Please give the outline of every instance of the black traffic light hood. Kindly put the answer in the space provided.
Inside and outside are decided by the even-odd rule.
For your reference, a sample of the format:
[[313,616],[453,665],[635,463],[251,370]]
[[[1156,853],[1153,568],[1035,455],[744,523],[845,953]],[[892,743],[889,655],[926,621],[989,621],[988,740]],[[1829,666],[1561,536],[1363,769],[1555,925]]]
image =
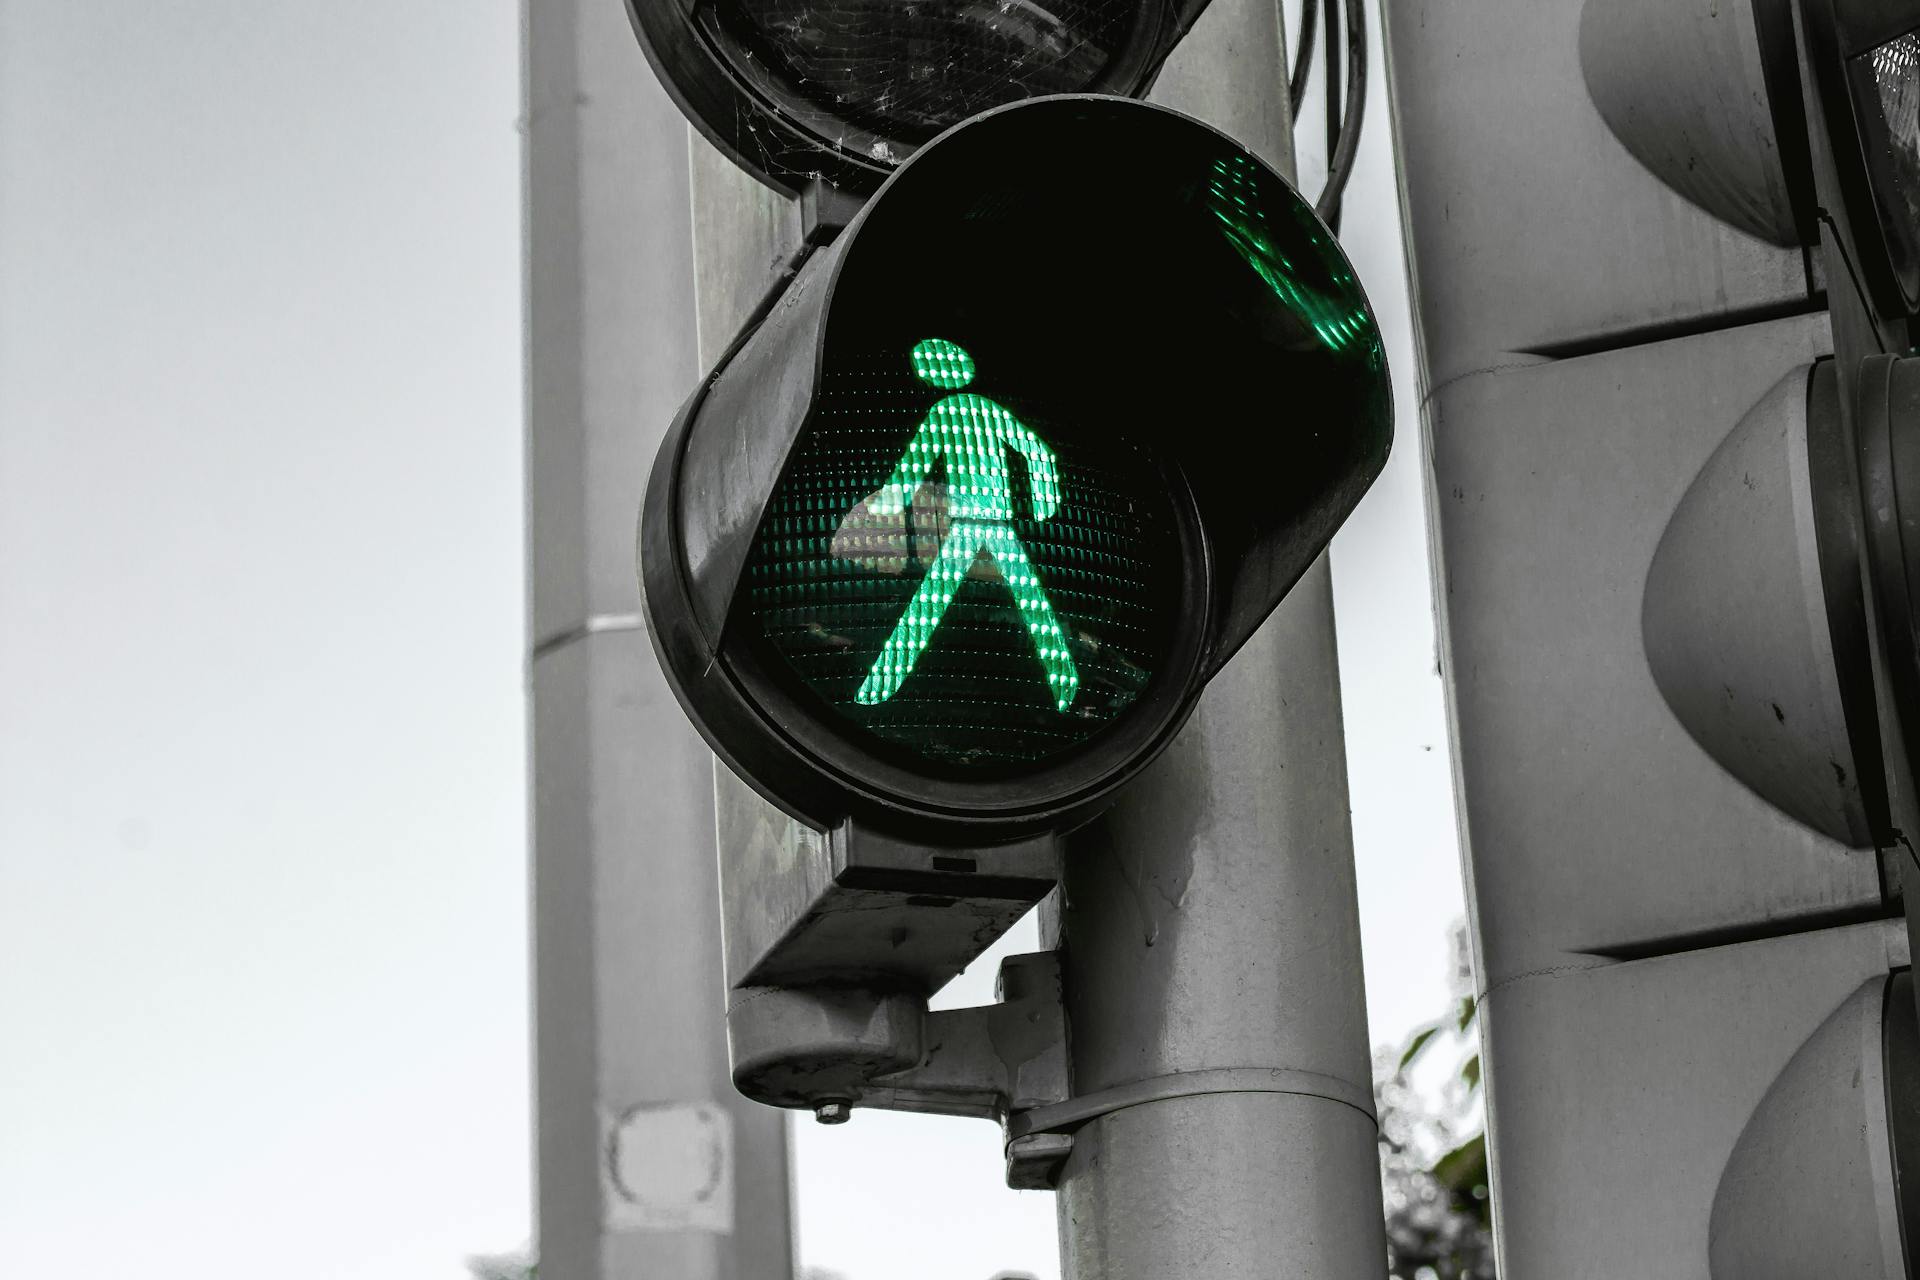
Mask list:
[[[779,0],[625,0],[638,41],[668,94],[705,137],[742,168],[776,189],[795,194],[817,179],[850,192],[871,193],[922,145],[931,131],[1013,98],[1061,93],[1139,96],[1147,92],[1167,56],[1205,9],[1209,0],[1098,0],[1064,8],[1015,10],[941,0],[915,8],[884,0],[790,3]],[[871,109],[890,100],[898,109]]]

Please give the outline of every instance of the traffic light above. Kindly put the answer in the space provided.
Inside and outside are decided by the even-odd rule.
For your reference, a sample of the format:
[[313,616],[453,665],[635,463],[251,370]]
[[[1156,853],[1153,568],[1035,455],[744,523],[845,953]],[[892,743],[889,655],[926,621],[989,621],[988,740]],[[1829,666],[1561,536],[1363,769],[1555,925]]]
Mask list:
[[847,818],[933,843],[1042,835],[1086,816],[1171,740],[1206,683],[1312,562],[1383,464],[1392,432],[1384,358],[1368,304],[1334,240],[1285,181],[1226,137],[1175,113],[1120,98],[1060,97],[1015,104],[964,123],[921,151],[797,277],[688,403],[656,462],[642,524],[643,577],[651,632],[678,695],[717,752],[775,804],[823,829]]
[[1920,311],[1920,14],[1909,4],[1880,0],[1801,0],[1818,113],[1830,136],[1838,221],[1844,226],[1870,304],[1881,317],[1906,317]]
[[824,0],[627,0],[634,26],[656,70],[685,113],[717,147],[769,185],[793,192],[815,177],[851,190],[870,192],[918,148],[944,130],[978,113],[1031,97],[1070,93],[1143,94],[1166,56],[1205,8],[1207,0],[1076,0],[1046,5],[977,4],[969,0]]

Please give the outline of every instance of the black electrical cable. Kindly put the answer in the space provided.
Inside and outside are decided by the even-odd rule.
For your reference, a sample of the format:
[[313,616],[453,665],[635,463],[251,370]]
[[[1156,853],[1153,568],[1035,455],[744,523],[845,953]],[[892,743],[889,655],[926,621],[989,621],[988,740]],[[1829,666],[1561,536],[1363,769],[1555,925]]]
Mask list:
[[[1342,195],[1350,177],[1363,123],[1367,72],[1365,0],[1346,0],[1348,26],[1346,47],[1348,79],[1344,110],[1336,129],[1330,125],[1328,173],[1325,186],[1316,205],[1316,213],[1338,234]],[[1328,29],[1329,50],[1334,37],[1333,14],[1330,7]],[[1330,112],[1333,95],[1330,84]]]
[[[1328,165],[1327,176],[1328,184],[1316,206],[1316,211],[1328,203],[1327,193],[1330,189],[1334,175],[1333,164],[1342,132],[1341,109],[1341,43],[1340,0],[1326,0],[1323,71],[1323,82],[1325,97],[1325,153]],[[1337,216],[1337,195],[1332,203]]]
[[1289,85],[1289,94],[1291,118],[1297,119],[1305,100],[1305,93],[1311,69],[1319,0],[1301,0],[1300,30]]

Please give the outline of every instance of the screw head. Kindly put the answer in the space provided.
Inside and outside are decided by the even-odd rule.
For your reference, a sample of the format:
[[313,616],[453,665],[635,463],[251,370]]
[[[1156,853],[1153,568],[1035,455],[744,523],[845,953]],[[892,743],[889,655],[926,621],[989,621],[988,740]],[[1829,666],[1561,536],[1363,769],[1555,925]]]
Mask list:
[[845,1100],[834,1099],[818,1102],[815,1107],[815,1117],[819,1123],[833,1125],[846,1123],[851,1117],[852,1104]]

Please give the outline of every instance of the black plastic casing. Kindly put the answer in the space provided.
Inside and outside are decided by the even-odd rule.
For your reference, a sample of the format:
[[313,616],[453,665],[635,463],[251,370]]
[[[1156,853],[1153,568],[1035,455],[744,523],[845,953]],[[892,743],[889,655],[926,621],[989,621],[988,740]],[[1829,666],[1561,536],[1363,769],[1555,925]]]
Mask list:
[[[1195,150],[1251,159],[1232,140],[1176,112],[1123,99],[1075,95],[1038,99],[984,114],[944,134],[890,180],[831,245],[808,261],[776,304],[689,400],[663,443],[648,484],[640,527],[641,581],[649,630],[670,685],[713,749],[762,795],[793,816],[824,830],[846,821],[926,844],[974,847],[1067,830],[1090,818],[1172,741],[1209,679],[1266,618],[1324,548],[1383,466],[1391,438],[1390,399],[1376,332],[1366,315],[1367,347],[1337,392],[1296,389],[1301,416],[1317,424],[1284,441],[1247,444],[1259,464],[1229,469],[1181,459],[1192,430],[1171,431],[1164,442],[1187,567],[1175,650],[1136,705],[1103,733],[1020,776],[973,779],[926,775],[862,751],[771,676],[734,612],[752,542],[817,396],[836,291],[852,254],[893,252],[951,192],[956,209],[999,155],[1125,155],[1133,165],[1128,181],[1150,183],[1164,170],[1191,170]],[[1139,313],[1171,329],[1192,319],[1154,292],[1163,285],[1141,266]],[[1069,173],[1058,191],[1035,190],[1049,179],[1039,170],[1018,190],[1040,209],[1071,198]],[[1096,202],[1083,216],[1107,220],[1106,232],[1124,234],[1132,214],[1125,202]],[[1318,221],[1323,241],[1297,243],[1295,254],[1339,254]],[[965,234],[966,219],[957,214],[942,234]],[[1158,376],[1179,380],[1187,371],[1169,367]],[[1365,307],[1349,275],[1342,286]]]
[[[794,196],[815,180],[863,194],[872,192],[919,148],[913,141],[881,135],[825,108],[803,113],[777,103],[767,90],[767,73],[699,16],[702,0],[626,0],[629,16],[641,46],[664,87],[683,113],[722,153],[767,185]],[[1082,87],[1085,93],[1137,97],[1146,94],[1165,59],[1206,7],[1208,0],[1139,0],[1131,36],[1094,81]]]
[[1857,108],[1852,59],[1920,26],[1920,8],[1911,0],[1798,0],[1813,91],[1818,95],[1843,208],[1829,211],[1837,216],[1844,249],[1878,319],[1897,321],[1920,312],[1920,227],[1888,227],[1875,192],[1873,150],[1886,144]]

